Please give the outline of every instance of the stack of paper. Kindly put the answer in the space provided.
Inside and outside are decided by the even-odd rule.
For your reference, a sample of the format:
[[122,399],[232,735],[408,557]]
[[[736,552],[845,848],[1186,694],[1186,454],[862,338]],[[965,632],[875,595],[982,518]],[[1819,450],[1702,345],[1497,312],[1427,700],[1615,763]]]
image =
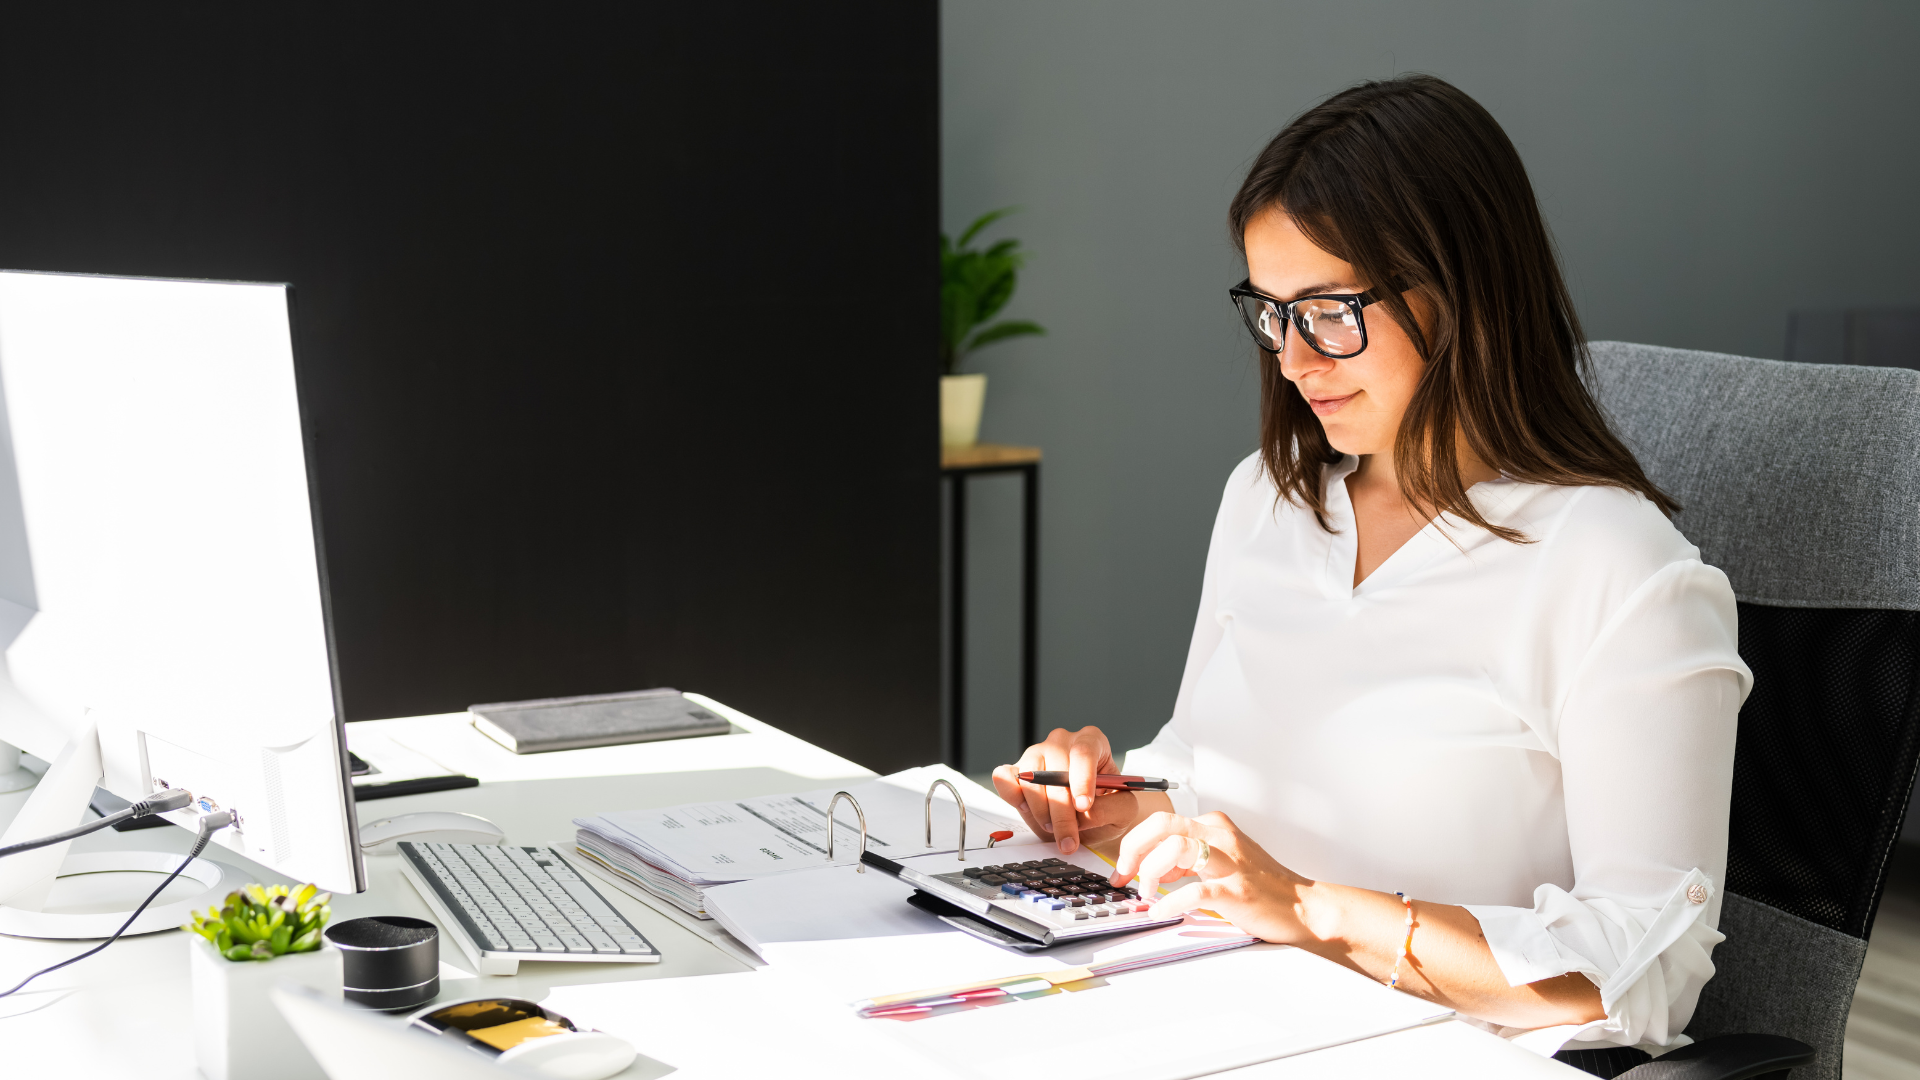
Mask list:
[[[705,890],[721,884],[789,874],[829,866],[826,815],[835,787],[794,794],[694,804],[650,810],[622,811],[575,819],[578,850],[611,873],[701,919],[707,919]],[[944,778],[961,790],[966,803],[968,849],[985,851],[991,832],[1014,831],[1016,843],[1034,839],[995,796],[945,766],[927,766],[848,787],[865,814],[867,849],[894,859],[934,852],[954,852],[959,839],[959,810],[946,787],[936,788],[932,810],[932,844],[926,842],[925,795],[932,781]],[[843,799],[834,820],[833,863],[852,867],[861,846],[860,818]]]

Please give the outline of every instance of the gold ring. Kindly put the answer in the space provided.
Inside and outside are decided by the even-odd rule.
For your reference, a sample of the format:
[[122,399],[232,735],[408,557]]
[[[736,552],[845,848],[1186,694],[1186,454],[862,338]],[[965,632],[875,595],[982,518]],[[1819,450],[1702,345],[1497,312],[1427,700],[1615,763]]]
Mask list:
[[1198,845],[1198,857],[1190,871],[1193,875],[1198,875],[1210,857],[1210,847],[1204,839],[1193,838]]

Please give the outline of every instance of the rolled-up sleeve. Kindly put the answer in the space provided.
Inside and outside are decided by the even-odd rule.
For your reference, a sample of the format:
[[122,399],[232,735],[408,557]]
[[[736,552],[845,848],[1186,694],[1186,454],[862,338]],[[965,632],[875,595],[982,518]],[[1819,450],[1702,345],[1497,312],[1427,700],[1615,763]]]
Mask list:
[[1506,979],[1517,986],[1577,971],[1599,986],[1606,1019],[1553,1031],[1554,1041],[1599,1042],[1659,1049],[1680,1045],[1702,989],[1712,974],[1724,870],[1737,714],[1753,679],[1738,655],[1736,603],[1724,573],[1691,559],[1664,566],[1630,595],[1602,628],[1574,676],[1546,738],[1561,767],[1574,876],[1571,890],[1544,883],[1535,890],[1532,908],[1469,905]]

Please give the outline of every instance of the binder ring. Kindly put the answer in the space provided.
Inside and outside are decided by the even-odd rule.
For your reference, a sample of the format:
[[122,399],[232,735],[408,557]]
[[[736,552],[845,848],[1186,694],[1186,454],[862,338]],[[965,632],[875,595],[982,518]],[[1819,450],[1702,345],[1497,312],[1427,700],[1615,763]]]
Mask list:
[[926,834],[926,847],[933,847],[932,834],[931,809],[935,788],[944,784],[953,796],[959,810],[959,831],[957,860],[965,862],[965,842],[967,813],[964,801],[954,785],[944,778],[937,778],[929,786],[926,793],[924,806]]
[[827,854],[830,864],[833,859],[835,834],[833,816],[839,802],[843,798],[851,803],[858,817],[861,832],[860,851],[861,860],[855,864],[857,872],[864,873],[864,857],[867,847],[867,828],[863,811],[855,797],[843,790],[836,792],[830,804],[827,816],[828,845]]

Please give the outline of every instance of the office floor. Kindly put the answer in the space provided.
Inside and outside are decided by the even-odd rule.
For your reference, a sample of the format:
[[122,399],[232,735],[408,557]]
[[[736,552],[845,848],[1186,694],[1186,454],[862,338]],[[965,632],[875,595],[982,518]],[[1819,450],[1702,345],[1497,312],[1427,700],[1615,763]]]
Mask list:
[[1920,1080],[1920,845],[1902,844],[1895,858],[1877,919],[1849,1021],[1842,1069],[1847,1080]]

